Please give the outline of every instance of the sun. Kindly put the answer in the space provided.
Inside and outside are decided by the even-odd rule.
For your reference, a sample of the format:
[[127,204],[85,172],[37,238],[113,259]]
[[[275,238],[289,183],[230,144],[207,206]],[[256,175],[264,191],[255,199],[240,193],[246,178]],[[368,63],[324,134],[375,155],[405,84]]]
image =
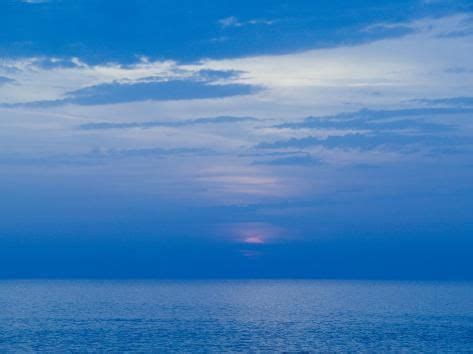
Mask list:
[[247,236],[243,240],[243,242],[249,244],[264,244],[265,242],[265,240],[261,235],[255,234]]

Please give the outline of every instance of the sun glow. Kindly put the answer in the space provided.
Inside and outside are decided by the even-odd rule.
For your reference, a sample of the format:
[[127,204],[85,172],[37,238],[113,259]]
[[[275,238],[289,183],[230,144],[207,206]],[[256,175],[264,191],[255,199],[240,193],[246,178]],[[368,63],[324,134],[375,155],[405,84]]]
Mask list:
[[256,234],[255,235],[251,235],[244,238],[243,241],[244,243],[251,244],[263,244],[265,243],[265,239],[260,235]]

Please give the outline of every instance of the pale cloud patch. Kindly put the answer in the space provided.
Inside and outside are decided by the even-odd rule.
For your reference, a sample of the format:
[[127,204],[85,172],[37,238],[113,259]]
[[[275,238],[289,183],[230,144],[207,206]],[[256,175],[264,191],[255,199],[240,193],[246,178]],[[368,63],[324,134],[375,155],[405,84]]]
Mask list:
[[[442,98],[452,96],[463,96],[473,88],[473,65],[470,59],[473,48],[473,35],[468,34],[473,19],[466,14],[436,19],[425,19],[407,23],[395,24],[383,23],[370,26],[367,31],[382,27],[404,27],[413,30],[407,35],[351,46],[311,50],[299,53],[204,61],[189,65],[170,61],[154,61],[143,56],[136,64],[126,65],[115,63],[90,65],[77,58],[70,58],[70,64],[44,68],[44,58],[33,58],[18,60],[6,59],[0,60],[0,76],[8,76],[15,80],[15,85],[0,87],[0,98],[3,103],[19,103],[49,100],[63,100],[68,93],[99,85],[144,83],[153,80],[186,80],[206,70],[239,72],[237,75],[215,79],[213,85],[243,84],[266,88],[243,98],[190,100],[176,103],[170,100],[159,105],[161,111],[164,107],[169,115],[181,115],[192,111],[202,116],[215,115],[291,116],[352,110],[367,106],[384,107],[393,107],[410,100],[427,96]],[[230,16],[224,22],[228,26],[244,23]],[[458,80],[458,72],[451,71],[452,67],[462,67],[462,80]],[[464,33],[464,36],[452,36],[451,33]],[[138,105],[138,111],[147,105]],[[52,58],[52,64],[60,59]]]
[[19,0],[20,2],[30,4],[39,4],[46,3],[50,2],[50,0]]
[[[394,104],[405,99],[428,95],[443,96],[459,95],[473,89],[473,75],[468,73],[473,67],[470,57],[473,50],[473,36],[468,32],[471,25],[471,17],[466,14],[437,19],[426,19],[404,24],[378,24],[377,27],[402,26],[412,29],[412,33],[401,37],[385,39],[359,45],[312,50],[295,54],[250,57],[224,60],[205,60],[201,65],[217,70],[231,69],[246,72],[240,81],[264,86],[269,88],[265,94],[267,99],[280,102],[284,100],[293,104],[302,104],[310,100],[316,100],[323,105],[330,103],[340,106],[343,102],[353,102],[359,104]],[[453,62],[467,73],[460,82],[456,74],[448,71]],[[451,36],[451,33],[467,33],[463,36]]]
[[[289,54],[205,61],[185,65],[172,61],[155,61],[144,57],[132,65],[113,63],[94,65],[84,62],[79,58],[33,58],[0,60],[0,76],[14,80],[0,86],[0,101],[4,103],[21,103],[45,100],[61,100],[70,92],[89,87],[113,83],[122,85],[156,81],[185,80],[201,75],[211,75],[212,86],[232,83],[260,86],[266,89],[244,96],[216,98],[129,102],[91,106],[71,104],[48,107],[19,107],[1,110],[0,146],[2,151],[14,154],[49,156],[59,151],[67,155],[83,155],[95,150],[110,170],[110,176],[136,174],[136,181],[145,181],[151,190],[158,190],[171,198],[188,198],[197,205],[203,201],[220,205],[248,204],[336,192],[340,187],[352,183],[334,169],[366,164],[379,165],[426,159],[418,152],[406,154],[400,149],[382,149],[378,147],[384,140],[369,149],[356,149],[360,139],[366,139],[367,129],[332,127],[280,125],[284,123],[303,122],[308,115],[321,115],[339,112],[355,112],[364,106],[375,110],[408,107],[430,104],[453,104],[473,90],[472,36],[468,34],[469,17],[464,15],[437,19],[428,19],[405,24],[380,24],[376,26],[403,26],[411,29],[410,34],[363,44]],[[236,124],[196,124],[196,118],[210,118],[220,116],[238,116],[255,118]],[[237,239],[247,245],[257,245],[258,240],[269,243],[270,235],[249,233]],[[214,155],[166,154],[162,151],[214,151]],[[98,122],[113,129],[78,129]],[[306,158],[268,154],[295,151]],[[254,148],[264,142],[273,143],[274,150]],[[239,75],[212,76],[216,72],[235,72]],[[357,138],[348,148],[341,142]],[[264,153],[269,155],[256,157],[251,153]],[[300,146],[288,146],[285,140]],[[119,187],[128,190],[127,182]],[[232,19],[227,26],[236,24]]]
[[[0,96],[2,103],[24,103],[36,101],[57,100],[64,99],[69,92],[92,86],[114,82],[123,83],[128,83],[152,77],[158,77],[164,80],[171,78],[187,78],[193,74],[179,70],[176,63],[172,61],[153,62],[149,63],[145,59],[132,66],[127,66],[115,63],[96,65],[89,65],[76,58],[69,59],[70,66],[59,65],[51,68],[43,68],[44,58],[29,58],[20,60],[6,59],[0,60],[0,71],[13,72],[16,83],[15,88],[4,89],[0,88]],[[56,58],[48,61],[54,63]]]
[[257,19],[252,19],[244,21],[240,21],[237,17],[233,16],[228,16],[230,17],[223,18],[218,21],[218,22],[222,28],[235,27],[240,27],[248,25],[270,25],[274,24],[277,20]]

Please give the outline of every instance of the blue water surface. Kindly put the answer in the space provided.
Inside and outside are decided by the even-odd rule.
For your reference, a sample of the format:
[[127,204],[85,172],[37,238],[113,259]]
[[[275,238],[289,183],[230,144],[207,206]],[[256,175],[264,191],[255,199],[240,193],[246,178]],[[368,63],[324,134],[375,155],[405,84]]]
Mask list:
[[287,351],[291,352],[310,351],[383,351],[464,352],[473,351],[473,283],[467,283],[279,280],[139,281],[106,280],[2,280],[0,284],[0,352],[70,351],[209,352]]

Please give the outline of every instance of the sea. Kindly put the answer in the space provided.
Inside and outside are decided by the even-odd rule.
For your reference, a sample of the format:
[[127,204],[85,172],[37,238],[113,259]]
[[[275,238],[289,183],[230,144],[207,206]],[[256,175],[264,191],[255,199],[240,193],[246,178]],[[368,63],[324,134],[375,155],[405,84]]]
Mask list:
[[473,352],[473,283],[465,282],[363,281],[303,280],[0,280],[0,353],[57,352],[156,352],[160,353],[285,352],[296,353],[311,352],[458,352]]

